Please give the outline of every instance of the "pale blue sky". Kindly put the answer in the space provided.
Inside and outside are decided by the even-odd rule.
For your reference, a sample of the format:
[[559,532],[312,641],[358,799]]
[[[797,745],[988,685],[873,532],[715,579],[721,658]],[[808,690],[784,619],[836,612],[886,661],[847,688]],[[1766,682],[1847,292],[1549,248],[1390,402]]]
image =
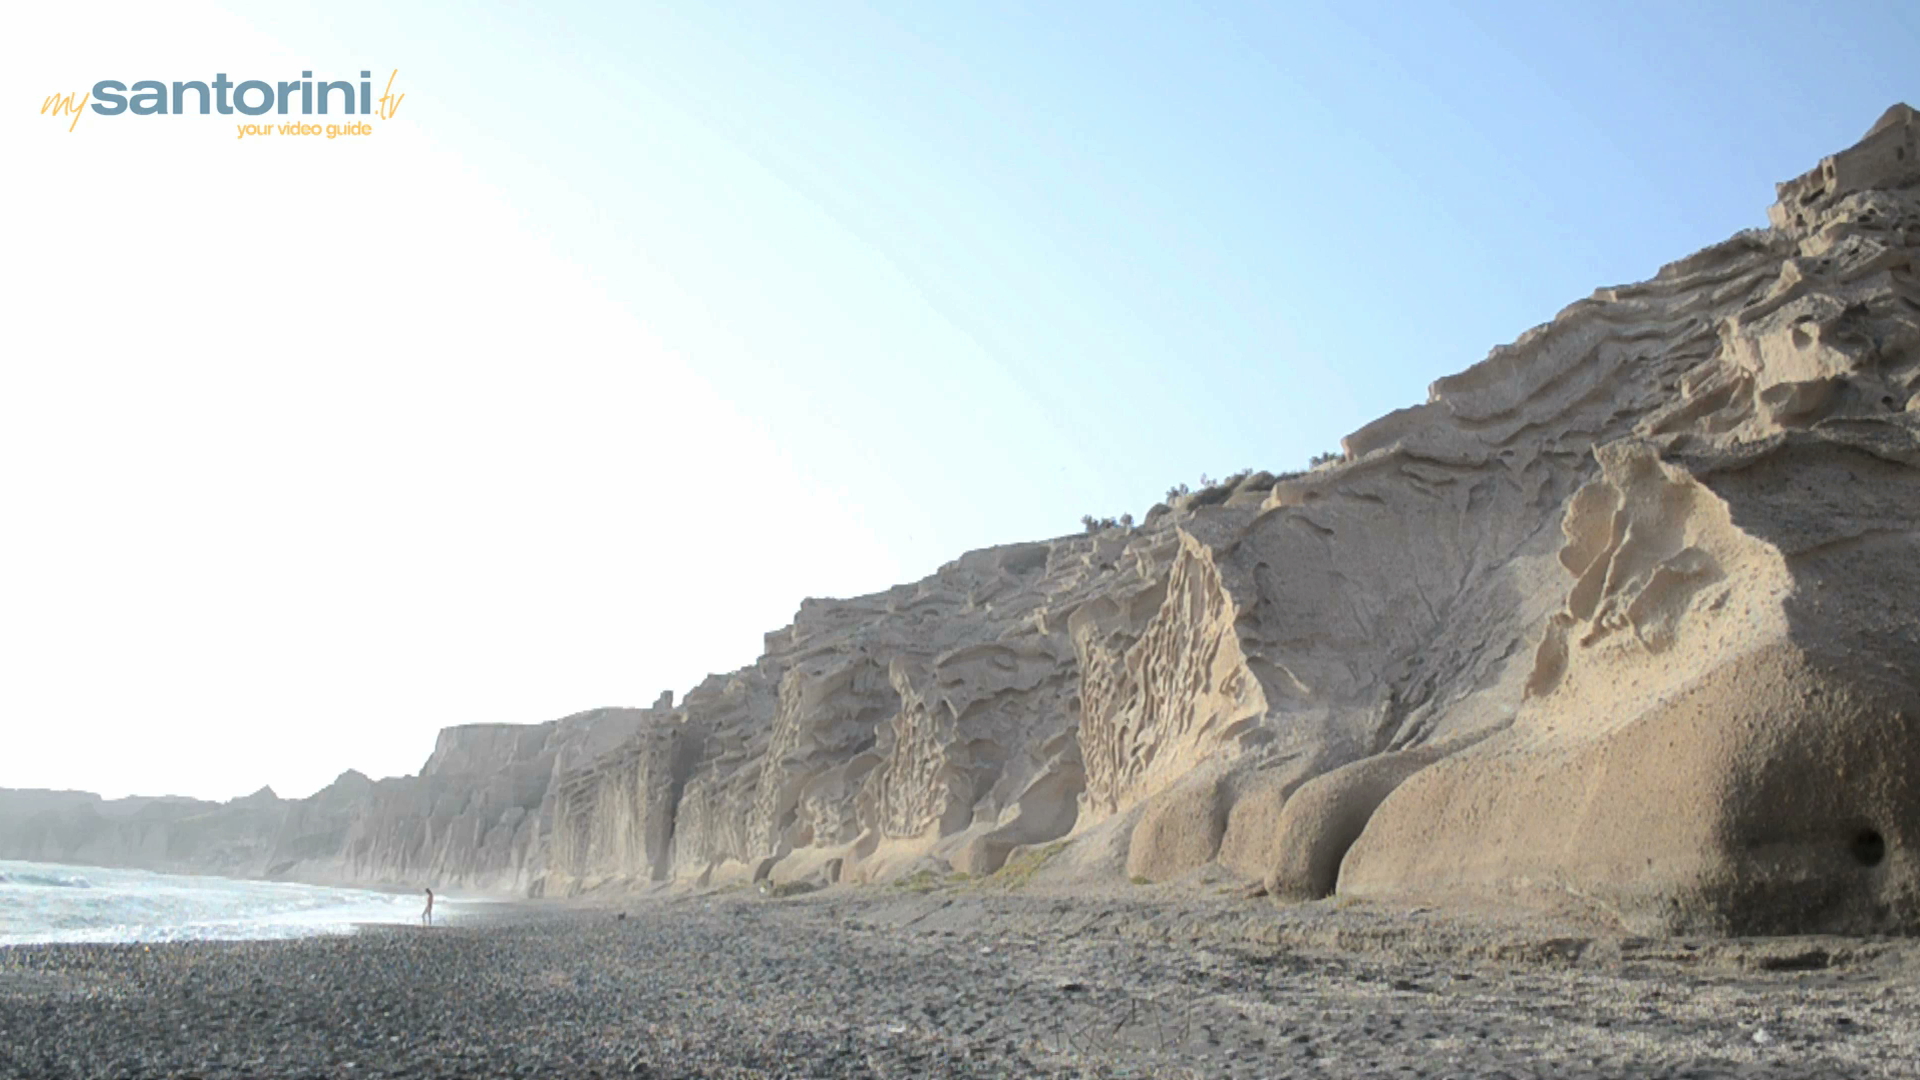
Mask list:
[[[970,548],[1075,531],[1080,514],[1142,513],[1169,485],[1247,467],[1289,469],[1598,287],[1632,281],[1763,218],[1773,185],[1856,140],[1894,100],[1919,100],[1920,15],[1911,4],[396,4],[107,1],[78,28],[58,9],[32,10],[0,49],[15,154],[0,210],[15,339],[0,432],[7,502],[30,526],[0,538],[1,641],[21,673],[0,686],[0,713],[33,720],[27,746],[0,764],[0,784],[232,796],[264,782],[304,795],[349,765],[379,775],[415,769],[445,723],[542,720],[601,704],[639,704],[748,662],[804,596],[859,594],[918,577]],[[309,66],[322,78],[399,68],[404,112],[360,144],[237,141],[221,117],[87,118],[70,134],[31,113],[44,94],[107,79],[291,78]]]
[[[809,470],[833,479],[915,572],[971,546],[1068,530],[1081,512],[1143,511],[1169,483],[1246,466],[1288,468],[1597,287],[1645,278],[1664,262],[1762,221],[1772,184],[1851,142],[1895,99],[1919,96],[1920,10],[1908,4],[1772,5],[865,4],[621,5],[560,15],[502,13],[445,34],[425,63],[471,77],[445,89],[438,134],[486,165],[560,251],[590,268]],[[703,347],[715,335],[735,346],[721,355]]]

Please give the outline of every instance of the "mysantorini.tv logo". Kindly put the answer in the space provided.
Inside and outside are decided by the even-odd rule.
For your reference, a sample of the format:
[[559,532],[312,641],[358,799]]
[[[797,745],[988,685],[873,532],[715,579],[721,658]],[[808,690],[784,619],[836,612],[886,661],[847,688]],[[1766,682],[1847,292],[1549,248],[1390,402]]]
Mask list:
[[104,117],[211,115],[255,117],[288,117],[297,106],[298,115],[344,118],[333,122],[293,120],[231,121],[238,139],[296,136],[323,136],[329,140],[345,136],[372,136],[376,121],[393,120],[406,94],[395,91],[398,70],[392,70],[379,97],[372,95],[372,71],[360,70],[358,85],[349,80],[315,81],[311,70],[303,71],[299,80],[273,82],[251,79],[235,83],[222,71],[210,81],[174,81],[142,80],[131,83],[110,79],[97,81],[89,91],[50,95],[43,100],[40,113],[57,117],[72,116],[67,130],[72,133],[87,110]]

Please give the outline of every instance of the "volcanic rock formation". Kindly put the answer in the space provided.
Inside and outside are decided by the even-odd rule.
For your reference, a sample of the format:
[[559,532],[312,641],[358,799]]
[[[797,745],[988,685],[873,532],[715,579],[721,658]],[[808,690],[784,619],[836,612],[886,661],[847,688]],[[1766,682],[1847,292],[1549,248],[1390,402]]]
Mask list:
[[647,713],[632,709],[598,709],[539,725],[469,725],[444,729],[420,775],[374,781],[351,769],[312,797],[282,801],[269,789],[223,803],[175,797],[106,800],[85,792],[0,789],[0,858],[345,884],[450,887],[467,890],[523,893],[544,876],[549,825],[557,818],[555,778],[581,768],[634,736]]
[[1667,269],[1651,285],[1600,295],[1598,314],[1644,301],[1710,319],[1712,354],[1683,368],[1668,401],[1634,416],[1632,429],[1595,448],[1596,471],[1563,514],[1564,603],[1541,630],[1522,708],[1510,728],[1415,775],[1381,806],[1341,870],[1343,893],[1565,893],[1585,898],[1638,927],[1733,932],[1912,928],[1919,923],[1920,716],[1915,527],[1920,501],[1920,282],[1914,256],[1920,237],[1920,118],[1899,105],[1857,146],[1781,187],[1769,232],[1744,235]]
[[809,601],[752,668],[704,684],[615,761],[570,779],[554,828],[583,838],[551,853],[550,883],[567,888],[610,880],[706,880],[715,875],[889,877],[932,857],[971,874],[994,871],[1019,846],[1099,834],[1116,873],[1162,881],[1217,861],[1292,898],[1342,893],[1579,903],[1646,930],[1863,929],[1920,924],[1916,770],[1914,511],[1920,311],[1913,256],[1920,233],[1920,120],[1899,105],[1858,145],[1781,187],[1771,222],[1663,269],[1651,283],[1603,290],[1345,441],[1343,460],[1299,476],[1252,476],[1154,509],[1143,526],[971,553],[921,583],[850,601]]
[[[612,886],[754,878],[874,881],[933,866],[984,875],[1031,846],[1071,841],[1057,872],[1168,880],[1216,863],[1290,899],[1340,894],[1576,905],[1645,931],[1861,930],[1920,927],[1919,561],[1913,547],[1920,492],[1920,116],[1898,105],[1856,146],[1781,187],[1766,230],[1751,230],[1663,269],[1650,283],[1602,290],[1345,440],[1342,459],[1296,475],[1252,474],[1152,509],[1142,525],[967,553],[923,581],[852,600],[807,600],[754,664],[644,710],[601,710],[534,727],[449,728],[420,776],[374,783],[356,774],[274,814],[274,842],[248,854],[262,871],[356,881],[452,883],[553,895]],[[85,833],[87,808],[61,804],[34,828],[0,826],[0,854],[85,851],[46,839]],[[107,848],[151,852],[152,839],[116,826]]]

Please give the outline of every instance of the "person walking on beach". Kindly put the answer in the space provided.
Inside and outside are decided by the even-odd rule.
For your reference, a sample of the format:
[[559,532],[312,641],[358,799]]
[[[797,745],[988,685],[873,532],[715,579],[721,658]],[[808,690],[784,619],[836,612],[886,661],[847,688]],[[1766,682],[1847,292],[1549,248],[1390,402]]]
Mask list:
[[431,926],[434,897],[431,888],[425,889],[426,903],[422,916],[423,925]]

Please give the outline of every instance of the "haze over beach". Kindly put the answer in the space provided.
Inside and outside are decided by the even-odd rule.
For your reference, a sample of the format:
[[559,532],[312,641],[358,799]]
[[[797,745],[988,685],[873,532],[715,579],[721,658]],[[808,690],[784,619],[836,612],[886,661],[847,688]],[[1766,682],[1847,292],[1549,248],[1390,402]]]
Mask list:
[[[1664,7],[1575,13],[1493,4],[1375,13],[1301,3],[1173,11],[1066,5],[918,9],[581,5],[563,9],[92,5],[84,30],[44,5],[19,11],[5,43],[6,135],[22,167],[3,180],[9,339],[1,450],[11,526],[0,539],[8,737],[0,785],[228,799],[262,786],[299,798],[351,767],[376,777],[416,772],[441,726],[480,722],[534,723],[598,705],[639,705],[750,661],[805,597],[856,596],[924,576],[963,550],[1072,532],[1081,514],[1141,516],[1172,485],[1249,468],[1291,469],[1600,284],[1643,279],[1662,261],[1750,226],[1769,185],[1848,142],[1905,87],[1916,14],[1896,2],[1753,14]],[[71,133],[26,105],[104,79],[291,79],[310,68],[322,78],[397,71],[403,111],[362,143],[235,141],[220,117],[84,117]]]

